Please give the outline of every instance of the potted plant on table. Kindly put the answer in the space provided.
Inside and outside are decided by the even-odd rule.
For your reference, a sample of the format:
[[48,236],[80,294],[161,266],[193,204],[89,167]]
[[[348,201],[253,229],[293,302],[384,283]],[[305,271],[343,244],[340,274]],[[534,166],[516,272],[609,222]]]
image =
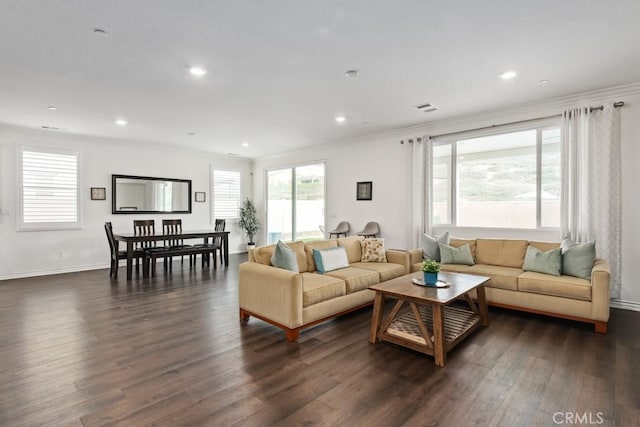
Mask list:
[[247,197],[242,203],[239,214],[240,218],[239,225],[246,236],[248,241],[247,245],[248,249],[255,247],[254,237],[260,228],[260,224],[257,215],[255,207],[252,201]]
[[438,280],[438,273],[440,270],[440,264],[436,261],[432,259],[427,259],[422,262],[421,268],[424,278],[424,283],[427,285],[435,285]]

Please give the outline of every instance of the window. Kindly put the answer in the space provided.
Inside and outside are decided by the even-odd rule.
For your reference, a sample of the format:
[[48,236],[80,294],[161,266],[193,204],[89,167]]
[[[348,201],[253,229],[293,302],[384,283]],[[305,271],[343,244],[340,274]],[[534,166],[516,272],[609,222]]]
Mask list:
[[212,170],[212,211],[213,215],[212,222],[216,219],[225,219],[238,218],[241,201],[241,181],[240,172],[233,171]]
[[294,240],[316,240],[324,238],[324,234],[322,230],[324,226],[325,186],[325,163],[319,163],[266,171],[267,191],[267,244],[275,243],[279,240],[289,241]]
[[78,196],[79,180],[78,166],[79,162],[79,152],[52,150],[37,148],[21,148],[19,152],[19,181],[20,186],[19,195],[19,230],[52,230],[76,228],[80,228],[79,200]]
[[434,225],[449,225],[467,227],[517,228],[523,229],[556,228],[560,226],[560,129],[556,126],[541,126],[536,128],[465,139],[445,140],[435,140],[433,150],[432,185],[433,204],[432,215]]

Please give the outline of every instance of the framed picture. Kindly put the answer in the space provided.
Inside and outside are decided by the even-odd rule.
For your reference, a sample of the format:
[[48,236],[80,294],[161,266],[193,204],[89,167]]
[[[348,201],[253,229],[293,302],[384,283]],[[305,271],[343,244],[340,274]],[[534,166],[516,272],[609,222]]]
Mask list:
[[103,187],[91,187],[91,200],[106,200],[106,189]]
[[356,200],[372,200],[372,183],[373,182],[370,181],[366,182],[357,182],[357,195]]
[[206,193],[204,192],[195,192],[195,202],[205,202],[206,200]]

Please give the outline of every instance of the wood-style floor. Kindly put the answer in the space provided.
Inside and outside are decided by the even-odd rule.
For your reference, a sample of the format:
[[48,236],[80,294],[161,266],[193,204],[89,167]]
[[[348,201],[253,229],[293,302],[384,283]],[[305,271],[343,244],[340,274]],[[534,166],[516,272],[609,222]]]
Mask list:
[[449,354],[446,368],[437,368],[430,357],[386,343],[372,345],[367,341],[371,312],[369,308],[302,332],[297,343],[286,342],[283,332],[254,318],[244,325],[238,321],[237,288],[237,266],[245,256],[231,256],[231,266],[211,272],[174,265],[172,276],[159,275],[152,279],[137,279],[128,285],[122,268],[118,282],[110,282],[108,270],[94,271],[0,282],[0,426],[73,425],[262,426],[266,425],[389,426],[446,426],[605,425],[640,426],[640,313],[613,309],[608,335],[595,334],[591,325],[490,308],[491,326],[476,332]]

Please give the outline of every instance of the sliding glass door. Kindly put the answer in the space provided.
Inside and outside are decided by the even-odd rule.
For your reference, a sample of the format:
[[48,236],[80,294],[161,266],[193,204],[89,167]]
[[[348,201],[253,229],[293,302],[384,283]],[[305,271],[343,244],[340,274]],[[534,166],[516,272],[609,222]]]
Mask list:
[[320,163],[279,169],[269,170],[266,175],[267,187],[267,237],[269,245],[280,240],[286,241],[323,239],[324,235],[322,230],[324,226],[325,184],[325,163]]

